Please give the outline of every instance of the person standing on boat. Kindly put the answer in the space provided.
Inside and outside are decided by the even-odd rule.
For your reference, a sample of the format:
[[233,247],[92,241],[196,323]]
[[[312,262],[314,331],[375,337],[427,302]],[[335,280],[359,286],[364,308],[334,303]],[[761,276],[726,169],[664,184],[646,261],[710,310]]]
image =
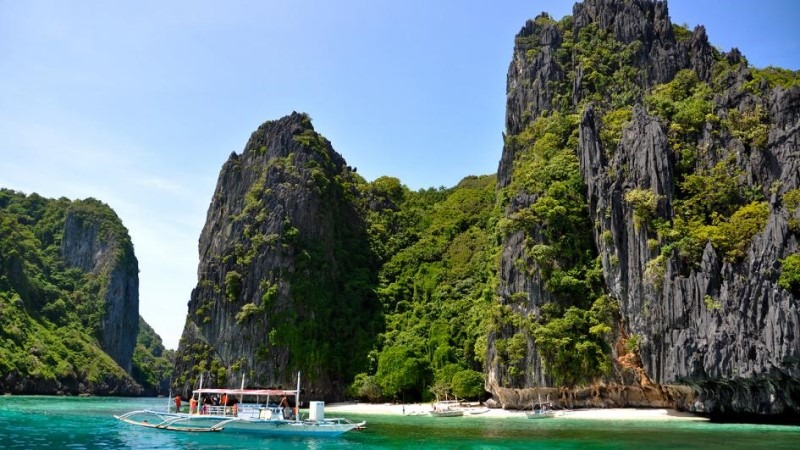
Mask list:
[[284,419],[289,419],[291,415],[291,411],[287,396],[283,394],[283,396],[279,405],[279,406],[282,410]]
[[197,411],[197,407],[198,403],[197,399],[193,398],[195,397],[193,395],[192,398],[190,400],[190,409],[189,413],[191,414],[195,414]]
[[176,395],[174,399],[175,404],[176,408],[176,412],[180,412],[181,408],[181,397],[180,395]]
[[223,393],[220,399],[220,404],[223,408],[224,414],[227,415],[229,411],[228,404],[228,397],[227,393]]

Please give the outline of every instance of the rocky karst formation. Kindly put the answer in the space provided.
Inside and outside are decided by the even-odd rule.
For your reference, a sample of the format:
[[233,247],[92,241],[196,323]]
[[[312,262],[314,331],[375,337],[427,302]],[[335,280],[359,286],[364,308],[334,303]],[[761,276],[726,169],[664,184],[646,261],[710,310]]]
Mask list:
[[46,199],[34,193],[29,195],[0,188],[0,392],[19,394],[62,394],[138,395],[144,392],[137,379],[135,358],[139,321],[138,264],[128,231],[114,211],[107,205],[97,200]]
[[[752,68],[736,48],[724,54],[711,46],[702,25],[692,30],[671,24],[666,3],[646,0],[589,0],[575,5],[572,15],[557,21],[545,14],[527,22],[517,36],[508,75],[505,143],[498,170],[495,208],[485,214],[500,259],[485,287],[487,304],[482,328],[490,331],[438,362],[467,363],[458,359],[468,354],[485,364],[486,386],[496,404],[508,408],[526,408],[542,395],[572,407],[599,406],[675,407],[727,419],[796,420],[800,412],[800,323],[797,286],[783,281],[784,263],[800,251],[800,168],[797,131],[800,124],[800,90],[795,72]],[[397,350],[382,362],[413,363],[420,386],[396,388],[420,395],[431,387],[433,372],[425,355],[438,350],[424,334],[433,330],[393,321],[393,339],[413,333],[429,346],[417,352],[380,334],[393,315],[405,313],[411,299],[421,314],[431,314],[425,301],[464,302],[464,293],[452,288],[431,299],[410,280],[438,283],[441,279],[425,278],[428,255],[403,260],[403,246],[424,241],[416,229],[391,251],[376,252],[369,233],[387,229],[386,211],[403,212],[401,203],[387,209],[364,192],[382,190],[361,180],[301,113],[260,125],[240,154],[233,153],[223,166],[199,242],[200,264],[176,361],[173,387],[187,394],[202,373],[212,385],[274,386],[292,386],[300,369],[308,394],[328,399],[340,399],[356,374],[381,379],[381,351]],[[411,264],[402,284],[385,287],[380,265],[399,255],[394,264]],[[425,222],[425,211],[419,208],[407,216]],[[388,307],[384,322],[378,298]],[[404,301],[394,305],[393,288]]]
[[[627,62],[636,70],[635,80],[643,89],[671,80],[678,71],[685,68],[693,68],[703,80],[708,80],[713,63],[712,49],[702,25],[696,28],[689,39],[676,40],[665,2],[644,0],[624,1],[590,1],[576,3],[566,31],[545,14],[534,20],[529,20],[516,36],[513,57],[508,70],[507,83],[506,135],[516,135],[543,112],[557,109],[564,104],[558,97],[566,97],[571,105],[578,105],[593,86],[584,79],[587,70],[571,58],[572,41],[567,49],[565,39],[573,41],[580,36],[582,31],[593,36],[599,30],[609,33],[619,42],[625,44],[637,43],[636,56]],[[502,154],[498,172],[498,183],[501,188],[509,183],[511,166],[515,156],[507,147]],[[568,77],[570,71],[575,72]]]
[[[701,26],[692,32],[670,24],[666,2],[606,0],[589,0],[575,5],[572,16],[557,22],[544,15],[527,22],[518,35],[507,83],[506,137],[520,134],[539,117],[558,111],[579,115],[576,151],[586,188],[587,214],[592,223],[593,252],[600,257],[604,292],[619,303],[619,318],[611,339],[622,343],[636,337],[638,376],[620,366],[624,346],[614,345],[614,371],[600,390],[617,392],[613,395],[583,394],[584,404],[673,406],[726,418],[799,417],[800,411],[800,300],[778,284],[782,259],[798,251],[797,212],[785,204],[784,195],[800,187],[800,88],[784,87],[760,78],[736,49],[724,54],[712,49]],[[708,209],[703,227],[735,222],[736,212],[715,206],[714,199],[692,200],[690,181],[705,180],[722,167],[749,194],[739,201],[765,212],[763,225],[745,237],[738,234],[742,228],[731,225],[687,257],[682,242],[674,237],[692,201]],[[560,301],[546,289],[543,273],[525,246],[546,241],[539,235],[519,231],[504,239],[499,282],[501,301],[524,317],[538,318],[544,304]],[[508,385],[508,366],[492,357],[499,351],[490,341],[486,386],[505,407],[526,407],[535,388],[553,385],[534,339],[528,339],[525,376]],[[652,89],[665,82],[678,87],[684,80],[682,97],[672,92],[672,99],[696,99],[704,114],[692,121],[663,109],[655,98],[667,91]],[[499,164],[498,189],[506,189],[514,183],[521,147],[507,144]],[[512,192],[504,215],[511,218],[536,204],[539,195],[522,189]],[[635,70],[625,71],[623,59],[591,59],[580,48],[600,41],[613,43],[612,48]],[[622,110],[629,114],[612,140],[603,137],[611,128],[610,113]],[[645,218],[630,192],[647,193],[653,202]],[[512,327],[489,337],[492,342],[521,331]],[[666,385],[685,385],[693,392],[679,394]],[[520,270],[523,259],[537,270]],[[562,398],[575,400],[575,394],[561,393]],[[613,78],[599,89],[604,75]]]
[[105,283],[100,292],[103,298],[104,310],[99,340],[102,349],[121,367],[130,375],[132,366],[132,358],[139,329],[139,308],[138,263],[128,238],[121,240],[91,216],[74,209],[67,212],[61,245],[62,256],[66,265],[103,278]]
[[252,135],[242,154],[232,154],[222,168],[199,243],[200,258],[197,287],[192,291],[188,315],[178,351],[174,387],[187,391],[202,373],[210,383],[238,385],[243,375],[248,386],[293,387],[298,369],[303,373],[303,387],[312,394],[331,399],[340,398],[372,347],[379,310],[373,295],[377,266],[369,250],[363,217],[357,206],[356,174],[324,138],[315,132],[307,115],[294,113],[279,120],[264,123]]

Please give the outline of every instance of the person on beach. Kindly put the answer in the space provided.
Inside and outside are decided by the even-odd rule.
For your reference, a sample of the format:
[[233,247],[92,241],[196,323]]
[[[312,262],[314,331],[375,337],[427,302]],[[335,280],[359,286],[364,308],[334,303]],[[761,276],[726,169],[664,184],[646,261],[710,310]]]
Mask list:
[[176,395],[174,398],[175,405],[176,409],[176,412],[180,412],[181,408],[181,399],[180,395]]

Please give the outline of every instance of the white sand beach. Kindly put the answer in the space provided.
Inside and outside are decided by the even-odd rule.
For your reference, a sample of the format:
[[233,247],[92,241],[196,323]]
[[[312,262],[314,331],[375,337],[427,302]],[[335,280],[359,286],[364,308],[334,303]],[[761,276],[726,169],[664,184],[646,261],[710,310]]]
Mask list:
[[[598,408],[594,409],[578,409],[559,412],[557,418],[561,420],[565,419],[598,420],[647,420],[664,421],[668,420],[699,421],[704,421],[708,419],[693,414],[667,409],[623,408]],[[429,403],[400,404],[390,403],[375,404],[351,402],[353,403],[333,403],[325,406],[326,414],[339,413],[345,413],[385,415],[427,415],[433,406]],[[478,418],[494,418],[525,417],[525,411],[517,410],[507,410],[496,408],[474,416]]]

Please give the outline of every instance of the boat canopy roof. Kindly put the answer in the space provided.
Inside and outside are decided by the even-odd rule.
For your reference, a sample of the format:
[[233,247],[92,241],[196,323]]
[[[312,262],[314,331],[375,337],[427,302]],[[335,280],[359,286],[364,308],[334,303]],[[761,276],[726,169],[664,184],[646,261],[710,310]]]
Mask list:
[[239,396],[239,395],[260,396],[295,396],[298,390],[265,389],[238,389],[216,388],[203,388],[192,391],[195,393],[202,394],[225,394]]

